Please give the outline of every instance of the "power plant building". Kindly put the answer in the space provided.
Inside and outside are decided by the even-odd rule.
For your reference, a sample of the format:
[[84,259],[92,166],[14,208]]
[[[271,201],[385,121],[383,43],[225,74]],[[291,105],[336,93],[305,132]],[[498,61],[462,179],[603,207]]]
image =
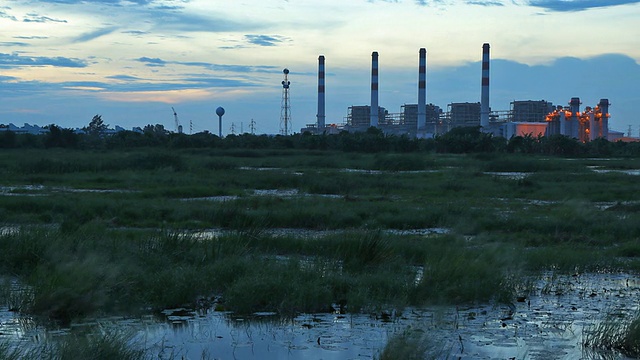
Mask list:
[[[355,131],[363,131],[371,126],[371,107],[367,105],[363,106],[352,106],[348,108],[347,122],[346,126],[350,128],[350,130]],[[378,120],[378,125],[386,125],[386,117],[388,113],[386,109],[382,107],[378,107],[378,112],[376,117]]]
[[[420,137],[430,137],[447,132],[456,127],[480,127],[481,131],[506,138],[528,135],[536,136],[564,135],[583,141],[590,141],[599,138],[609,138],[608,121],[610,116],[608,112],[609,103],[607,99],[603,99],[593,108],[588,106],[580,112],[580,98],[572,97],[568,107],[559,106],[555,107],[552,102],[544,100],[518,100],[510,103],[510,110],[502,111],[492,111],[489,102],[490,70],[490,46],[486,42],[482,48],[482,57],[480,102],[453,102],[447,105],[447,111],[443,112],[439,106],[426,102],[426,48],[419,49],[417,88],[418,86],[418,102],[401,105],[401,113],[390,113],[378,104],[379,90],[379,53],[374,51],[371,55],[371,105],[350,106],[343,124],[326,126],[324,117],[325,97],[325,79],[324,56],[319,56],[318,79],[318,111],[316,124],[309,124],[302,131],[321,133],[331,128],[332,132],[343,130],[351,132],[364,131],[370,127],[376,127],[387,134],[403,134]],[[376,113],[370,110],[377,109]]]
[[452,103],[448,105],[447,117],[446,120],[450,127],[471,126],[479,126],[481,119],[481,102],[473,103],[465,102],[463,103]]
[[553,103],[543,100],[536,101],[530,100],[524,101],[515,101],[511,102],[511,121],[516,122],[543,122],[546,120],[546,116],[554,110]]

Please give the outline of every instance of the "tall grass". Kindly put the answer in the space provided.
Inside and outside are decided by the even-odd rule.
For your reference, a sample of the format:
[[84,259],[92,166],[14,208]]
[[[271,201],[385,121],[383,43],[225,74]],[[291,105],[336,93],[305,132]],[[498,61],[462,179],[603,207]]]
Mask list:
[[628,319],[623,316],[615,315],[608,315],[605,319],[594,325],[586,329],[583,335],[583,345],[588,348],[598,350],[618,351],[628,357],[637,359],[640,355],[640,315],[637,315],[631,319]]
[[105,360],[143,360],[152,358],[144,349],[140,349],[140,345],[135,343],[132,335],[112,330],[104,330],[101,332],[84,335],[69,335],[50,342],[25,346],[19,346],[6,342],[0,342],[0,358],[8,360],[73,360],[82,359]]
[[374,358],[378,360],[394,360],[398,359],[415,360],[437,359],[441,357],[443,352],[438,346],[437,342],[429,338],[429,334],[418,330],[409,328],[402,332],[391,337],[379,355]]
[[[195,304],[222,294],[227,309],[243,312],[266,310],[285,312],[321,311],[338,302],[352,311],[407,304],[512,301],[514,284],[522,273],[553,269],[560,271],[639,268],[637,240],[640,235],[640,218],[635,204],[627,202],[637,196],[637,178],[624,174],[596,173],[586,168],[595,160],[571,160],[503,155],[477,156],[419,154],[370,154],[311,151],[206,148],[157,152],[153,149],[96,152],[67,150],[8,152],[0,160],[2,195],[0,199],[0,215],[4,223],[25,225],[18,233],[0,235],[0,270],[17,278],[31,289],[10,298],[21,311],[64,322],[95,314],[143,311],[171,306]],[[264,235],[269,228],[295,228],[340,231],[317,237]],[[384,231],[432,228],[449,228],[450,235],[393,236]],[[222,227],[235,233],[205,240],[188,235],[191,231]],[[485,171],[517,171],[533,173],[522,181],[486,175]],[[297,196],[255,196],[255,189],[296,189]],[[619,203],[604,211],[596,205],[599,201]],[[207,199],[218,195],[234,195],[225,201]],[[376,170],[367,172],[349,172],[344,169]],[[116,190],[103,193],[85,190]],[[616,160],[610,167],[623,167]]]

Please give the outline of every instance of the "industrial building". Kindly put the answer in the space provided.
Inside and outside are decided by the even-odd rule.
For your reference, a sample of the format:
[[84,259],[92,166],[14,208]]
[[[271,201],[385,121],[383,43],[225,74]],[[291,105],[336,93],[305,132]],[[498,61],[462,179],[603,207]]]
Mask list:
[[366,131],[368,127],[377,127],[387,134],[405,134],[421,138],[430,137],[447,132],[456,127],[467,126],[480,126],[482,131],[507,138],[524,135],[543,136],[558,134],[569,136],[587,142],[601,137],[609,140],[608,120],[610,116],[608,110],[610,104],[607,99],[603,99],[594,107],[587,106],[583,112],[580,111],[580,98],[572,98],[568,107],[559,106],[554,107],[553,103],[545,100],[520,100],[511,102],[509,110],[499,111],[492,111],[489,105],[490,67],[490,45],[486,42],[482,47],[481,92],[481,102],[453,102],[447,105],[447,111],[443,112],[439,106],[426,103],[426,48],[419,49],[418,76],[418,104],[404,104],[399,113],[392,113],[378,104],[379,85],[379,55],[377,51],[372,52],[371,73],[371,105],[353,105],[348,108],[347,115],[342,124],[325,125],[325,58],[322,54],[318,60],[318,105],[317,122],[300,130],[316,133],[343,131],[356,132]]

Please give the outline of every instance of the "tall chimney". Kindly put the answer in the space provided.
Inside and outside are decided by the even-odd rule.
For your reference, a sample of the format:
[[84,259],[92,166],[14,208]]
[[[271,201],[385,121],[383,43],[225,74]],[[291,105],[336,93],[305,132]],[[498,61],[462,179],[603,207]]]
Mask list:
[[317,116],[317,128],[318,132],[323,132],[325,128],[325,59],[324,55],[320,55],[318,59],[319,60],[318,79],[318,100],[317,107],[318,105]]
[[372,62],[371,85],[371,97],[370,120],[370,126],[374,127],[378,126],[378,89],[378,52],[372,52]]
[[608,99],[600,99],[599,105],[598,105],[601,111],[602,115],[601,119],[602,135],[603,138],[608,140],[608,125],[609,111],[609,107],[611,104],[609,103]]
[[419,72],[418,95],[418,108],[417,129],[422,130],[426,125],[426,48],[420,48],[419,53]]
[[489,114],[490,110],[489,105],[489,79],[490,51],[489,53],[490,46],[488,43],[484,43],[483,46],[482,69],[482,76],[481,99],[480,124],[482,128],[487,129],[489,125]]

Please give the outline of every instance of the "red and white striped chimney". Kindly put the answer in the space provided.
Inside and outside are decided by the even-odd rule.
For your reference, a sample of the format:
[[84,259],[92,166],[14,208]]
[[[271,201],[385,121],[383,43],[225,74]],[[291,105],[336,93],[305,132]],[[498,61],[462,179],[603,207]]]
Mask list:
[[320,132],[324,131],[325,125],[325,59],[324,55],[320,55],[318,61],[319,59],[318,80],[318,100],[317,107],[318,105],[317,116],[317,128]]
[[489,125],[489,115],[490,111],[489,102],[489,78],[490,56],[490,46],[488,43],[484,43],[483,46],[482,69],[481,105],[480,118],[480,124],[482,128],[487,129]]
[[373,51],[372,56],[372,61],[371,84],[371,96],[370,119],[370,126],[374,127],[378,127],[378,107],[379,109],[378,100],[378,52]]
[[419,73],[418,94],[417,129],[419,130],[423,129],[426,125],[426,48],[420,48],[419,53]]

